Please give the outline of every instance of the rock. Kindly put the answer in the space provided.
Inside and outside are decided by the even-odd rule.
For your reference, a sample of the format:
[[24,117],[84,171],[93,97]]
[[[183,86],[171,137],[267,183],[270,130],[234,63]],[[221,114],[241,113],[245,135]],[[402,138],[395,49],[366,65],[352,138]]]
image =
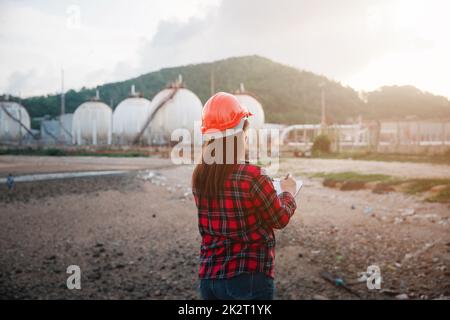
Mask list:
[[373,214],[373,210],[374,211],[372,207],[366,207],[363,212],[365,215],[369,215]]
[[364,186],[365,189],[371,190],[375,189],[378,183],[379,182],[366,182]]
[[387,295],[391,296],[395,296],[398,295],[398,291],[391,289],[382,289],[380,292]]
[[448,296],[446,296],[442,294],[440,296],[432,300],[450,300],[450,297]]
[[449,187],[446,185],[438,185],[433,187],[428,191],[433,194],[437,194],[443,191],[444,190],[445,190]]
[[378,194],[383,194],[395,191],[395,190],[391,185],[384,183],[378,183],[372,191],[373,193]]
[[330,299],[322,295],[315,294],[312,299],[315,300],[328,300]]
[[407,216],[411,216],[415,214],[415,209],[400,209],[399,211],[401,212],[401,216],[405,217]]
[[403,218],[396,217],[394,220],[394,224],[399,224],[403,222]]
[[394,297],[398,300],[408,300],[409,298],[410,297],[406,294],[405,293],[397,295]]
[[406,255],[405,253],[404,260],[408,260],[412,258],[414,255],[410,253],[407,253]]
[[99,280],[101,278],[101,274],[100,272],[96,272],[88,276],[88,279],[93,280]]
[[337,182],[334,180],[328,179],[326,179],[322,182],[323,186],[327,187],[332,188],[336,187]]
[[340,188],[340,190],[344,191],[359,190],[363,189],[365,188],[365,184],[364,182],[356,181],[346,181]]

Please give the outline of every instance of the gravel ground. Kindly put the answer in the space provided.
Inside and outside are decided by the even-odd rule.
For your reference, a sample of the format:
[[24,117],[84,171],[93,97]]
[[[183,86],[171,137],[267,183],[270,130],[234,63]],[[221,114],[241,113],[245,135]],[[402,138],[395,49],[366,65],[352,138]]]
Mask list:
[[[0,202],[0,299],[197,299],[197,258],[200,240],[198,233],[196,211],[189,189],[189,180],[193,166],[162,167],[161,163],[153,164],[149,161],[141,169],[122,176],[71,179],[33,183],[20,183],[14,195],[10,196],[2,192]],[[305,179],[305,185],[298,197],[298,209],[287,228],[277,232],[276,285],[278,299],[355,299],[359,297],[325,281],[320,275],[320,271],[326,270],[349,281],[353,280],[370,265],[379,265],[383,279],[382,290],[370,292],[364,283],[351,286],[362,299],[393,299],[407,296],[413,299],[445,298],[450,296],[450,205],[426,203],[416,198],[398,193],[374,194],[367,190],[345,192],[322,187],[320,180]],[[68,290],[66,286],[66,267],[73,264],[81,266],[81,290]],[[107,169],[123,169],[122,165],[115,165]],[[153,166],[151,170],[143,170],[146,166]]]
[[327,173],[340,172],[345,172],[349,171],[367,174],[383,174],[403,178],[450,178],[450,166],[446,165],[437,164],[398,162],[369,161],[363,160],[322,159],[295,158],[281,159],[281,168],[288,168],[294,172],[305,173],[314,173],[323,172]]

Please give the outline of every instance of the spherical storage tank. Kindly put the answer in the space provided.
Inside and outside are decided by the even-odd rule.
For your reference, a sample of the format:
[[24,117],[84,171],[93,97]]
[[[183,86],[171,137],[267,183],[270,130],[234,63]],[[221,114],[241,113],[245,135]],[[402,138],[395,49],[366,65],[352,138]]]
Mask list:
[[130,96],[118,104],[113,113],[113,142],[119,144],[129,144],[133,143],[137,136],[143,128],[146,120],[151,113],[152,109],[151,101],[144,98],[135,93],[133,85],[132,87],[132,91]]
[[261,104],[251,95],[245,91],[243,84],[241,84],[240,89],[236,91],[235,95],[241,104],[245,106],[253,115],[249,119],[250,127],[257,130],[262,128],[265,122],[265,116],[263,108]]
[[0,101],[0,142],[16,143],[22,141],[24,137],[28,135],[27,129],[30,130],[30,119],[29,115],[27,111],[23,106],[18,103],[11,101]]
[[[191,143],[197,142],[201,143],[200,134],[201,116],[203,107],[199,98],[191,91],[184,87],[180,76],[177,82],[159,92],[152,100],[152,111],[154,114],[152,120],[147,128],[149,131],[147,135],[150,139],[149,143],[154,144],[166,144],[170,143],[172,132],[177,129],[187,129],[191,137]],[[197,127],[195,125],[197,121]]]
[[99,100],[97,94],[97,98],[82,104],[76,109],[73,116],[72,129],[72,138],[74,144],[83,145],[111,144],[112,126],[112,109],[107,105]]

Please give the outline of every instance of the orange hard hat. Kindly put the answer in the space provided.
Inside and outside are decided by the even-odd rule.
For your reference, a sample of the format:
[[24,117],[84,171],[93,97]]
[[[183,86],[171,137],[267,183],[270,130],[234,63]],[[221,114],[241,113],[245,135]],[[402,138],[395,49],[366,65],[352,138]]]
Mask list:
[[231,94],[223,92],[219,92],[212,96],[204,105],[202,113],[202,125],[201,130],[202,134],[206,135],[223,132],[229,129],[239,129],[239,126],[243,124],[243,120],[252,115],[245,106],[241,105],[237,98]]

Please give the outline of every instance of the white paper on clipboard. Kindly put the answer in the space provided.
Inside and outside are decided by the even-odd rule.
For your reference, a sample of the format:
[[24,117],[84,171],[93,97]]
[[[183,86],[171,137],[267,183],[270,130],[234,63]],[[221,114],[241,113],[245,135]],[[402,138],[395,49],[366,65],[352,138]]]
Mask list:
[[[278,195],[282,193],[281,185],[280,181],[282,180],[280,179],[273,179],[272,181],[276,192],[277,194]],[[294,197],[298,195],[299,192],[302,187],[303,183],[302,180],[296,180],[296,192],[294,196]]]

